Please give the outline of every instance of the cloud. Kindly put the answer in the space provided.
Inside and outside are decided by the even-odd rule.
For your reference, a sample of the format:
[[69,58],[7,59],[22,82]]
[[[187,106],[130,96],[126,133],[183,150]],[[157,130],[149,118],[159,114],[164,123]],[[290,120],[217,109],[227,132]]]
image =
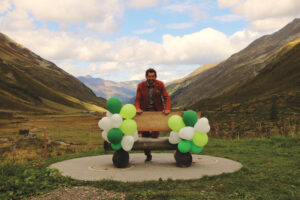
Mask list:
[[157,5],[158,4],[158,0],[130,0],[129,5],[128,3],[129,7],[137,9],[142,9],[150,7],[153,7]]
[[4,0],[0,1],[0,14],[4,13],[5,12],[11,8],[11,4],[10,0]]
[[156,20],[152,19],[148,20],[146,24],[152,26],[156,26],[158,24]]
[[262,1],[260,0],[247,0],[243,1],[233,0],[230,1],[226,0],[219,0],[218,3],[219,7],[232,7],[232,10],[237,14],[244,17],[250,21],[250,27],[254,30],[263,32],[264,31],[274,31],[280,28],[285,24],[291,21],[295,18],[300,17],[300,5],[299,0],[275,0],[277,1],[269,0]]
[[188,22],[184,23],[180,23],[170,24],[166,25],[166,28],[171,29],[183,29],[190,28],[194,26],[194,23]]
[[197,21],[201,19],[204,19],[208,17],[208,13],[207,13],[210,6],[207,2],[197,3],[192,2],[194,1],[186,1],[188,2],[184,2],[169,4],[167,5],[162,7],[163,12],[170,12],[182,14],[188,14],[193,20]]
[[236,21],[241,19],[241,16],[237,15],[230,14],[226,15],[220,16],[215,16],[214,19],[225,22],[229,22]]
[[29,16],[25,11],[18,9],[14,10],[16,11],[11,11],[6,14],[6,16],[4,16],[0,17],[0,23],[2,31],[5,30],[12,30],[10,31],[19,30],[31,30],[35,28],[36,26],[34,23],[33,19],[29,17]]
[[[96,37],[79,38],[74,34],[66,32],[59,32],[47,30],[23,31],[11,31],[6,33],[15,40],[23,45],[36,52],[43,57],[56,63],[80,62],[93,63],[102,63],[96,65],[96,72],[92,66],[85,68],[86,71],[80,69],[78,72],[86,74],[88,72],[93,75],[98,71],[108,73],[117,70],[119,74],[123,70],[133,73],[138,73],[145,70],[149,66],[153,66],[162,65],[167,66],[174,65],[197,65],[217,62],[224,59],[249,44],[250,41],[257,36],[254,32],[244,31],[236,33],[229,37],[217,30],[210,28],[205,28],[198,32],[181,36],[163,35],[161,43],[147,41],[136,37],[126,37],[120,38],[114,41],[103,41]],[[75,68],[65,65],[71,69],[76,73]]]
[[218,0],[218,6],[221,8],[225,8],[234,6],[241,2],[241,0]]
[[151,28],[147,29],[135,30],[131,33],[137,34],[138,35],[151,33],[155,31],[155,28]]
[[109,32],[114,31],[122,18],[125,7],[121,0],[103,0],[99,1],[95,0],[87,0],[83,1],[79,0],[63,0],[59,1],[43,0],[12,0],[16,10],[21,10],[31,15],[38,21],[42,23],[49,22],[57,22],[61,24],[84,25],[89,29],[94,31],[103,32]]

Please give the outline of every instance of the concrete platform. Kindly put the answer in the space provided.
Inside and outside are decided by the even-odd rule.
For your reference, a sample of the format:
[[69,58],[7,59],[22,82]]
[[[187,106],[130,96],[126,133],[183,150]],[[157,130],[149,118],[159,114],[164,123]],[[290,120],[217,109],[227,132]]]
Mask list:
[[175,180],[197,179],[206,176],[219,175],[223,173],[232,173],[242,168],[242,164],[238,162],[223,158],[203,155],[193,155],[193,162],[191,166],[187,168],[180,168],[176,166],[174,156],[172,153],[153,153],[153,158],[151,162],[144,163],[145,155],[141,153],[130,153],[130,167],[122,169],[115,168],[112,162],[112,155],[104,155],[78,158],[64,161],[52,164],[49,168],[56,168],[65,176],[69,176],[74,179],[93,181],[106,179],[126,182],[145,181],[149,181],[161,179],[165,180],[169,178]]

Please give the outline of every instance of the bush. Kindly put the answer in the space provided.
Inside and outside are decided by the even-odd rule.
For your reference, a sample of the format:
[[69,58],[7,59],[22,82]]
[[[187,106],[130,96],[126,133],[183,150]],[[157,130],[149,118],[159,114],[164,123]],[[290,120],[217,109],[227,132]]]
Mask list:
[[58,170],[54,169],[44,168],[35,168],[29,167],[23,164],[6,164],[1,166],[0,167],[0,199],[21,199],[22,197],[26,197],[38,194],[42,194],[52,190],[62,185],[66,186],[70,184],[71,179],[63,177],[59,174]]

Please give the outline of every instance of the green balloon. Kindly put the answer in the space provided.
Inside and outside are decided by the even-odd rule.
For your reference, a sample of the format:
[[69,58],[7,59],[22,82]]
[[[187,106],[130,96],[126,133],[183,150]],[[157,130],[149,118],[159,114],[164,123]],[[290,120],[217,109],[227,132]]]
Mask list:
[[125,119],[122,123],[120,128],[125,135],[131,135],[136,132],[137,128],[137,124],[135,120],[129,119]]
[[198,116],[196,112],[192,110],[187,110],[189,111],[185,111],[183,115],[183,120],[186,126],[188,126],[195,127],[193,126],[197,123],[198,119]]
[[122,131],[118,128],[113,128],[109,130],[107,136],[108,139],[111,143],[116,144],[120,143],[123,137],[123,135]]
[[192,142],[188,140],[181,140],[178,144],[177,149],[178,147],[178,150],[182,153],[186,153],[190,151],[192,144]]
[[131,104],[128,104],[124,105],[121,109],[120,114],[123,118],[128,119],[129,119],[133,118],[136,114],[136,109],[134,105]]
[[192,142],[191,151],[192,153],[196,154],[200,153],[203,149],[203,146],[198,146],[193,143]]
[[119,143],[115,144],[111,143],[111,146],[113,150],[117,150],[121,149],[122,145],[121,147],[121,143]]
[[169,128],[176,132],[179,132],[180,129],[185,127],[185,125],[183,121],[181,116],[177,115],[175,115],[171,116],[168,120],[168,124]]
[[107,100],[106,104],[106,108],[110,111],[109,112],[113,114],[120,113],[121,107],[122,109],[122,104],[120,100],[119,99],[115,97],[111,97],[111,98]]
[[206,133],[203,133],[195,131],[194,134],[192,141],[194,142],[194,144],[198,146],[202,146],[202,147],[206,145],[208,141],[208,137]]

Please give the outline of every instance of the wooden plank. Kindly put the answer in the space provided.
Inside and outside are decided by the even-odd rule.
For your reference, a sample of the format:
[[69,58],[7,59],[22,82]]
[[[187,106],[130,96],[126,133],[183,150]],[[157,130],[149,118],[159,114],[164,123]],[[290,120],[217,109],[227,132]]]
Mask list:
[[174,115],[178,115],[182,116],[183,114],[183,112],[172,112],[167,115],[165,114],[161,111],[146,111],[141,114],[137,114],[133,119],[137,122],[137,127],[138,131],[155,131],[170,132],[171,130],[168,126],[168,118]]
[[[135,142],[132,150],[176,150],[177,148],[177,144],[170,144],[168,140],[168,137],[160,137],[158,138],[139,138],[139,140]],[[106,141],[104,146],[105,150],[112,150],[111,145],[108,143]]]

